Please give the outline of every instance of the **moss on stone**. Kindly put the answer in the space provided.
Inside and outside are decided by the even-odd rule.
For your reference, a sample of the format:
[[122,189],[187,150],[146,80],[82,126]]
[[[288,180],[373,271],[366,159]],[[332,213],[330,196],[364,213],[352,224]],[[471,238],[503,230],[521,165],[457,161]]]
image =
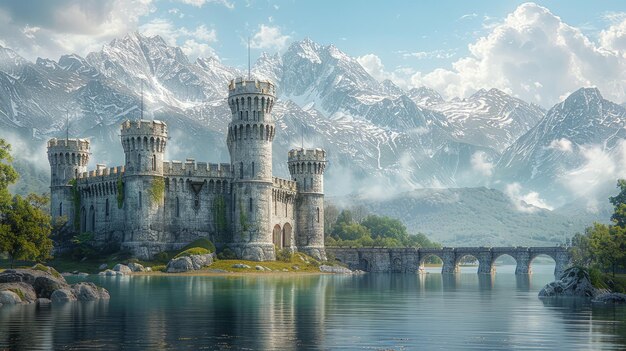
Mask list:
[[194,255],[203,255],[211,253],[207,249],[199,247],[194,247],[196,248],[191,248],[183,251],[176,255],[174,258],[176,258]]
[[159,177],[153,179],[150,187],[148,190],[152,204],[156,204],[160,203],[164,196],[165,188],[165,183],[163,178]]
[[116,197],[117,201],[118,209],[120,209],[123,207],[124,197],[124,184],[122,180],[121,175],[117,180],[117,193]]

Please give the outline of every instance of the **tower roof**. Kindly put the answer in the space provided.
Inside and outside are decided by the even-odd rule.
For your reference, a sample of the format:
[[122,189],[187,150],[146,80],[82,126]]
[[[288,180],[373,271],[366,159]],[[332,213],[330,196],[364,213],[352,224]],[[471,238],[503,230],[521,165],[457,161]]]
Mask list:
[[231,80],[229,87],[229,96],[233,96],[243,94],[263,94],[268,95],[275,96],[275,86],[272,82],[268,81],[263,81],[255,79],[248,79],[242,77]]

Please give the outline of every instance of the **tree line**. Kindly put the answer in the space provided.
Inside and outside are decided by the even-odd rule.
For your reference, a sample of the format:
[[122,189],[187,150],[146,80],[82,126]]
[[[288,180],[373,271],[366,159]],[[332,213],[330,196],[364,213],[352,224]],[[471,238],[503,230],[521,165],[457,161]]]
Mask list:
[[441,244],[431,241],[424,233],[409,234],[406,227],[399,219],[371,214],[364,207],[359,205],[342,210],[331,204],[327,204],[324,209],[325,233],[325,245],[329,246],[350,247],[389,247],[440,248]]
[[570,252],[572,256],[572,261],[574,265],[597,269],[605,273],[610,273],[614,276],[617,271],[626,269],[626,180],[620,179],[617,183],[617,188],[620,190],[618,195],[609,198],[610,203],[614,206],[614,212],[611,217],[612,224],[595,223],[591,226],[586,228],[585,233],[577,233],[572,237]]
[[19,175],[12,165],[13,159],[11,155],[11,145],[4,140],[0,138],[0,253],[5,253],[9,257],[12,267],[15,260],[44,260],[50,258],[53,246],[50,236],[52,229],[51,219],[48,211],[49,199],[48,194],[40,195],[31,193],[25,197],[11,194],[9,187],[18,180]]

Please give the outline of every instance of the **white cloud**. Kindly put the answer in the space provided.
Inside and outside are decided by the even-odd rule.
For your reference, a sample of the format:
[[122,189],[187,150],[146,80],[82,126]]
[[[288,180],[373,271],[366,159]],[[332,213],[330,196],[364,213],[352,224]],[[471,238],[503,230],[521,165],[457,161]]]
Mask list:
[[392,80],[395,84],[404,89],[410,88],[410,77],[416,72],[413,69],[404,67],[396,69],[392,72],[386,71],[381,59],[376,54],[367,54],[356,58],[357,62],[365,69],[367,73],[377,80],[382,81],[386,79]]
[[98,50],[103,43],[124,35],[129,32],[135,30],[140,18],[147,15],[153,11],[152,0],[120,0],[104,1],[82,0],[59,0],[39,2],[36,10],[31,8],[29,2],[11,1],[0,3],[0,29],[3,45],[10,47],[28,59],[33,60],[38,57],[56,58],[63,54],[74,53],[83,55],[90,51]]
[[545,200],[541,198],[539,193],[532,191],[525,193],[522,187],[519,183],[512,183],[507,185],[505,189],[505,193],[510,199],[513,204],[518,211],[528,213],[533,213],[541,209],[553,210],[553,207],[547,204]]
[[290,38],[290,36],[282,34],[279,27],[273,26],[261,25],[257,33],[255,33],[251,39],[250,46],[257,49],[275,49],[280,50],[286,46],[287,42]]
[[552,140],[548,147],[547,148],[569,153],[573,152],[573,145],[571,141],[565,138],[561,138],[561,139]]
[[455,50],[435,50],[431,51],[409,52],[403,52],[401,53],[404,58],[415,58],[420,60],[423,59],[448,59],[454,57],[456,54]]
[[[524,3],[500,22],[485,16],[483,25],[489,30],[488,34],[469,45],[470,55],[456,60],[450,69],[437,68],[429,72],[414,72],[410,78],[392,71],[385,71],[382,62],[373,61],[373,54],[362,57],[370,61],[360,63],[370,72],[374,72],[377,78],[392,79],[400,87],[413,87],[426,86],[436,89],[448,98],[469,96],[482,87],[497,88],[524,100],[536,103],[549,108],[568,94],[584,86],[597,86],[606,98],[619,102],[626,101],[626,18],[619,14],[611,14],[612,24],[600,33],[598,42],[594,42],[583,34],[580,30],[565,23],[547,9],[534,3]],[[414,53],[416,58],[445,57],[447,52],[430,52]]]
[[463,16],[459,17],[459,20],[461,20],[475,18],[479,15],[475,13],[468,13],[470,14],[461,15]]
[[201,7],[208,3],[213,3],[222,5],[230,9],[234,9],[234,5],[233,2],[226,0],[176,0],[178,1],[184,4],[185,4],[197,7]]
[[582,165],[566,172],[561,176],[559,180],[571,193],[577,197],[587,201],[587,206],[589,210],[596,211],[599,200],[606,201],[606,196],[614,189],[617,179],[626,178],[626,141],[621,140],[617,146],[610,152],[606,150],[602,145],[584,145],[579,147],[579,152],[584,161]]
[[487,155],[481,151],[476,151],[471,157],[470,162],[473,170],[476,171],[482,175],[488,177],[490,177],[493,173],[494,164],[488,160]]

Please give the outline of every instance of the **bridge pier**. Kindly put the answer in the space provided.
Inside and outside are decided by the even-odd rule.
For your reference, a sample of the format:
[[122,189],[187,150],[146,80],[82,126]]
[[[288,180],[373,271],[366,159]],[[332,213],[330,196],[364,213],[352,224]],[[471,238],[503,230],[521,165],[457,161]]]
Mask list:
[[478,273],[479,274],[491,274],[495,273],[495,269],[493,265],[493,256],[491,252],[492,251],[483,251],[478,253],[477,258],[479,262]]
[[456,255],[455,249],[451,248],[443,248],[441,258],[443,262],[442,274],[446,274],[457,273],[459,269],[457,264]]
[[568,268],[569,267],[571,263],[571,259],[568,252],[564,251],[566,252],[558,252],[556,253],[555,262],[556,262],[554,274],[556,279],[560,278],[564,270]]
[[516,254],[515,258],[516,262],[516,268],[515,273],[516,275],[523,274],[531,274],[531,266],[530,268],[531,259],[530,252],[528,251],[521,251]]

